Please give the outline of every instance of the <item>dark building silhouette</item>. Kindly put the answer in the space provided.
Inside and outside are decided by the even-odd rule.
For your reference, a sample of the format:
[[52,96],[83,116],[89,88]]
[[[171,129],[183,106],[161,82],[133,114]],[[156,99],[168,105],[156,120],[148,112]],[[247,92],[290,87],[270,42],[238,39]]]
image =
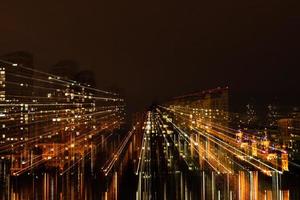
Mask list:
[[75,75],[75,80],[81,83],[88,85],[92,87],[96,87],[96,83],[94,74],[93,72],[88,70],[83,70],[85,71],[81,71]]
[[[32,70],[27,70],[26,68],[33,68],[34,60],[33,55],[27,52],[23,51],[17,51],[0,56],[0,59],[5,62],[1,62],[1,95],[1,99],[5,100],[14,95],[31,95],[33,91],[32,87],[34,83],[32,78],[34,74],[33,74]],[[15,66],[7,63],[12,63],[16,64]],[[17,85],[16,83],[21,83],[21,85]],[[27,67],[22,69],[22,66]]]
[[50,73],[58,76],[65,79],[69,79],[74,80],[79,69],[79,66],[77,62],[70,60],[63,60],[58,62],[50,68]]
[[10,53],[1,56],[1,59],[7,61],[11,62],[16,63],[25,67],[33,68],[34,62],[34,58],[32,54],[28,52],[24,51],[18,51]]

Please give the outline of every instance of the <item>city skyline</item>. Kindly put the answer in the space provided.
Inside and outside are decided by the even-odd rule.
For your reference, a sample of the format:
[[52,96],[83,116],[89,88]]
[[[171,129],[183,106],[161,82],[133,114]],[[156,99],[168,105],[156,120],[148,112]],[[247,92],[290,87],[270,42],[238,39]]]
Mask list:
[[[87,177],[79,179],[81,183],[76,191],[81,199],[152,199],[162,195],[166,198],[214,199],[215,195],[219,199],[296,199],[299,195],[293,184],[296,180],[287,181],[291,176],[299,177],[300,148],[300,110],[296,108],[282,113],[277,105],[268,105],[265,116],[259,116],[254,104],[247,104],[245,112],[233,112],[230,107],[230,87],[220,87],[178,96],[163,103],[155,104],[141,112],[132,115],[130,122],[125,120],[126,101],[117,93],[92,87],[88,82],[93,82],[89,74],[80,76],[70,71],[75,64],[69,61],[59,62],[54,67],[53,74],[30,67],[32,60],[30,55],[18,52],[6,55],[6,60],[0,60],[0,114],[1,128],[0,151],[0,182],[10,189],[0,188],[2,199],[39,198],[42,194],[44,199],[56,196],[62,199],[75,199],[71,191],[75,189],[72,185],[58,186],[67,178],[74,178],[74,174]],[[44,189],[20,189],[6,181],[11,179],[34,185],[41,176],[44,182]],[[88,192],[86,185],[91,183],[90,176],[95,176],[101,191],[93,190]],[[190,178],[199,183],[200,189],[191,185]],[[180,186],[181,190],[166,189],[174,184]],[[68,77],[77,77],[87,83],[82,83]],[[166,181],[162,184],[161,179],[175,178],[171,182]],[[50,184],[56,184],[57,191],[49,188]],[[29,177],[33,177],[32,181],[24,181]],[[123,182],[129,182],[132,186],[126,186]],[[186,190],[190,193],[183,192],[183,183]],[[181,173],[181,179],[175,177]],[[220,187],[221,182],[227,187]]]

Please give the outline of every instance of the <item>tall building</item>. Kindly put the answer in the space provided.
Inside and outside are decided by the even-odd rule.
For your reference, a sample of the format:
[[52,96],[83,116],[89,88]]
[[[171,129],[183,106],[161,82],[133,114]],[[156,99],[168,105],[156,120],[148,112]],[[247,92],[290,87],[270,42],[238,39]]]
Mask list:
[[[29,101],[28,97],[33,96],[33,71],[27,68],[32,68],[33,64],[33,57],[30,53],[19,51],[0,56],[2,62],[0,62],[0,101],[2,105],[0,112],[0,117],[2,122],[1,126],[1,130],[2,134],[1,141],[7,141],[19,140],[17,139],[28,137],[30,127],[27,126],[30,116],[28,114],[28,105]],[[13,115],[14,123],[17,121],[21,126],[13,126],[15,125],[10,123]],[[7,106],[10,104],[17,105],[15,106]]]
[[290,158],[290,159],[294,160],[293,159],[300,161],[300,118],[286,118],[278,120],[278,125],[280,133],[279,139],[280,137],[280,142],[288,151]]

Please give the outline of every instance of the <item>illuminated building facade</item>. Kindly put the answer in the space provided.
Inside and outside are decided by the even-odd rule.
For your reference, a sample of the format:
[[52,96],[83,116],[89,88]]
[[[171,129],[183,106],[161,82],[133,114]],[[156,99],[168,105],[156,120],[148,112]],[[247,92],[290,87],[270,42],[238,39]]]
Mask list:
[[286,119],[282,119],[278,120],[278,124],[280,137],[280,142],[283,146],[283,147],[287,149],[289,154],[290,159],[300,161],[300,119],[298,118],[284,118]]
[[[33,67],[33,56],[26,52],[19,51],[1,56],[1,59],[14,63],[14,67],[6,63],[0,63],[1,67],[0,83],[1,87],[1,102],[4,104],[8,103],[17,104],[21,102],[21,101],[24,103],[17,106],[12,107],[8,106],[1,106],[2,130],[2,143],[5,142],[14,141],[26,139],[30,135],[28,135],[32,128],[27,126],[30,117],[28,107],[27,101],[22,101],[26,96],[33,96],[33,79],[32,81],[33,74],[33,70],[28,70],[24,69],[28,67]],[[16,121],[21,124],[19,127],[12,127],[13,121]],[[25,68],[19,68],[18,69],[17,65],[25,67]],[[11,113],[14,117],[9,118]]]
[[198,92],[182,96],[176,97],[171,101],[167,104],[171,106],[169,107],[174,107],[186,109],[192,109],[194,114],[201,117],[203,119],[215,122],[217,121],[222,123],[227,124],[228,120],[229,100],[229,91],[227,86],[223,88],[219,87],[214,89]]

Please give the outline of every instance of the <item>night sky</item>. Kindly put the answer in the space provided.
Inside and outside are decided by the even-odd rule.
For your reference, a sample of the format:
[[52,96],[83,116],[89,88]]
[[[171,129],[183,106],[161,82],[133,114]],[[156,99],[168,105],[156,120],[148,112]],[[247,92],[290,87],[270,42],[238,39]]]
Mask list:
[[83,1],[58,1],[59,3],[40,1],[8,1],[0,2],[0,55],[20,50],[27,51],[33,54],[37,68],[45,70],[60,60],[69,59],[77,61],[83,69],[93,70],[97,81],[97,87],[102,88],[111,87],[120,88],[124,94],[131,110],[138,110],[154,101],[161,101],[177,95],[219,86],[229,86],[233,93],[247,98],[254,95],[260,98],[266,98],[270,99],[278,97],[296,102],[300,99],[300,69],[300,11],[295,4],[280,0],[223,0],[171,1],[167,0],[155,1],[108,1],[99,0]]

